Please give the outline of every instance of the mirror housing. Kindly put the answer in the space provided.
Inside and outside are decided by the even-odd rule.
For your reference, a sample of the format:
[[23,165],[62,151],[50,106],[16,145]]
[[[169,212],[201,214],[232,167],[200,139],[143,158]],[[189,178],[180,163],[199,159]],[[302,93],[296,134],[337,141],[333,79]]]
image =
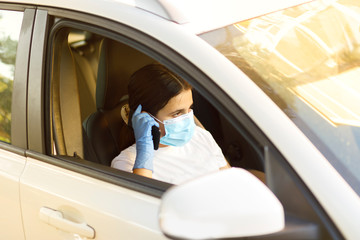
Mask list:
[[283,207],[279,201],[267,186],[246,170],[238,168],[230,168],[192,180],[181,185],[171,187],[163,196],[159,214],[160,227],[165,236],[183,239],[208,239],[242,237],[246,237],[269,234],[279,231],[283,229],[285,220]]

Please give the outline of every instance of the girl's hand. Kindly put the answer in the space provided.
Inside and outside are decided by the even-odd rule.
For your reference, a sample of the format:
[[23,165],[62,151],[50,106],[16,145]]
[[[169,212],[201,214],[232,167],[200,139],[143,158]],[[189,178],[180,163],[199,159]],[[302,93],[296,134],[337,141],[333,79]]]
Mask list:
[[135,163],[133,169],[147,169],[153,171],[153,162],[154,148],[151,131],[153,125],[159,127],[159,125],[149,114],[145,112],[141,112],[143,106],[139,105],[133,115],[131,120],[133,129],[134,129],[134,133],[136,141],[136,156]]

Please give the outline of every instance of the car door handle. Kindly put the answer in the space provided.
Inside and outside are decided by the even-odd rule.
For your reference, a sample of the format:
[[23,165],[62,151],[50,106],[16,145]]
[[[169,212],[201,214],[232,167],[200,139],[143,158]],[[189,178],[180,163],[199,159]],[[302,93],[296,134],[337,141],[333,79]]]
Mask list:
[[91,227],[85,223],[77,223],[64,218],[62,212],[45,207],[42,207],[40,210],[39,216],[41,220],[54,227],[63,231],[71,233],[75,233],[85,237],[91,239],[95,238],[95,230]]

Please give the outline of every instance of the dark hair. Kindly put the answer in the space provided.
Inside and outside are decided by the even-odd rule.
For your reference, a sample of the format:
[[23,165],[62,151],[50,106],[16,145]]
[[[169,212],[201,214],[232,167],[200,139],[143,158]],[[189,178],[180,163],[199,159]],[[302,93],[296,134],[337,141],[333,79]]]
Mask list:
[[130,78],[128,86],[129,104],[130,109],[129,120],[129,124],[126,136],[120,136],[126,138],[121,141],[125,144],[121,148],[123,149],[131,145],[135,142],[133,131],[131,128],[131,119],[134,112],[140,103],[142,106],[142,110],[148,112],[154,116],[167,104],[169,100],[182,92],[182,91],[191,89],[191,85],[165,67],[159,64],[150,64],[136,71]]
[[160,110],[167,104],[169,100],[177,95],[184,90],[191,89],[191,86],[184,80],[173,73],[163,66],[158,64],[152,64],[144,67],[134,73],[130,78],[128,86],[129,101],[130,113],[129,120],[131,120],[132,114],[141,103],[142,107],[142,110],[150,113],[155,116],[158,112]]

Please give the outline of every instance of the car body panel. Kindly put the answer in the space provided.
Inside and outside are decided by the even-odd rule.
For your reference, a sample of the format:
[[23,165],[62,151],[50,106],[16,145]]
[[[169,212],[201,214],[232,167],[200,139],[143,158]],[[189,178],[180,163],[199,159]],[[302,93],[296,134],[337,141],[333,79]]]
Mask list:
[[21,179],[21,190],[22,208],[26,238],[30,240],[51,239],[67,239],[75,236],[77,233],[69,233],[57,229],[53,226],[41,220],[39,214],[42,207],[45,207],[62,212],[65,218],[75,222],[89,225],[90,227],[94,226],[96,239],[114,239],[128,236],[132,236],[132,239],[165,239],[159,229],[157,217],[160,199],[143,194],[85,176],[32,158],[28,158],[26,167]]
[[0,203],[1,201],[0,209],[1,213],[0,218],[0,229],[11,229],[11,231],[3,231],[1,236],[5,239],[24,239],[22,220],[22,216],[21,212],[20,201],[19,180],[25,166],[26,158],[17,154],[6,151],[7,150],[0,149],[0,193]]

